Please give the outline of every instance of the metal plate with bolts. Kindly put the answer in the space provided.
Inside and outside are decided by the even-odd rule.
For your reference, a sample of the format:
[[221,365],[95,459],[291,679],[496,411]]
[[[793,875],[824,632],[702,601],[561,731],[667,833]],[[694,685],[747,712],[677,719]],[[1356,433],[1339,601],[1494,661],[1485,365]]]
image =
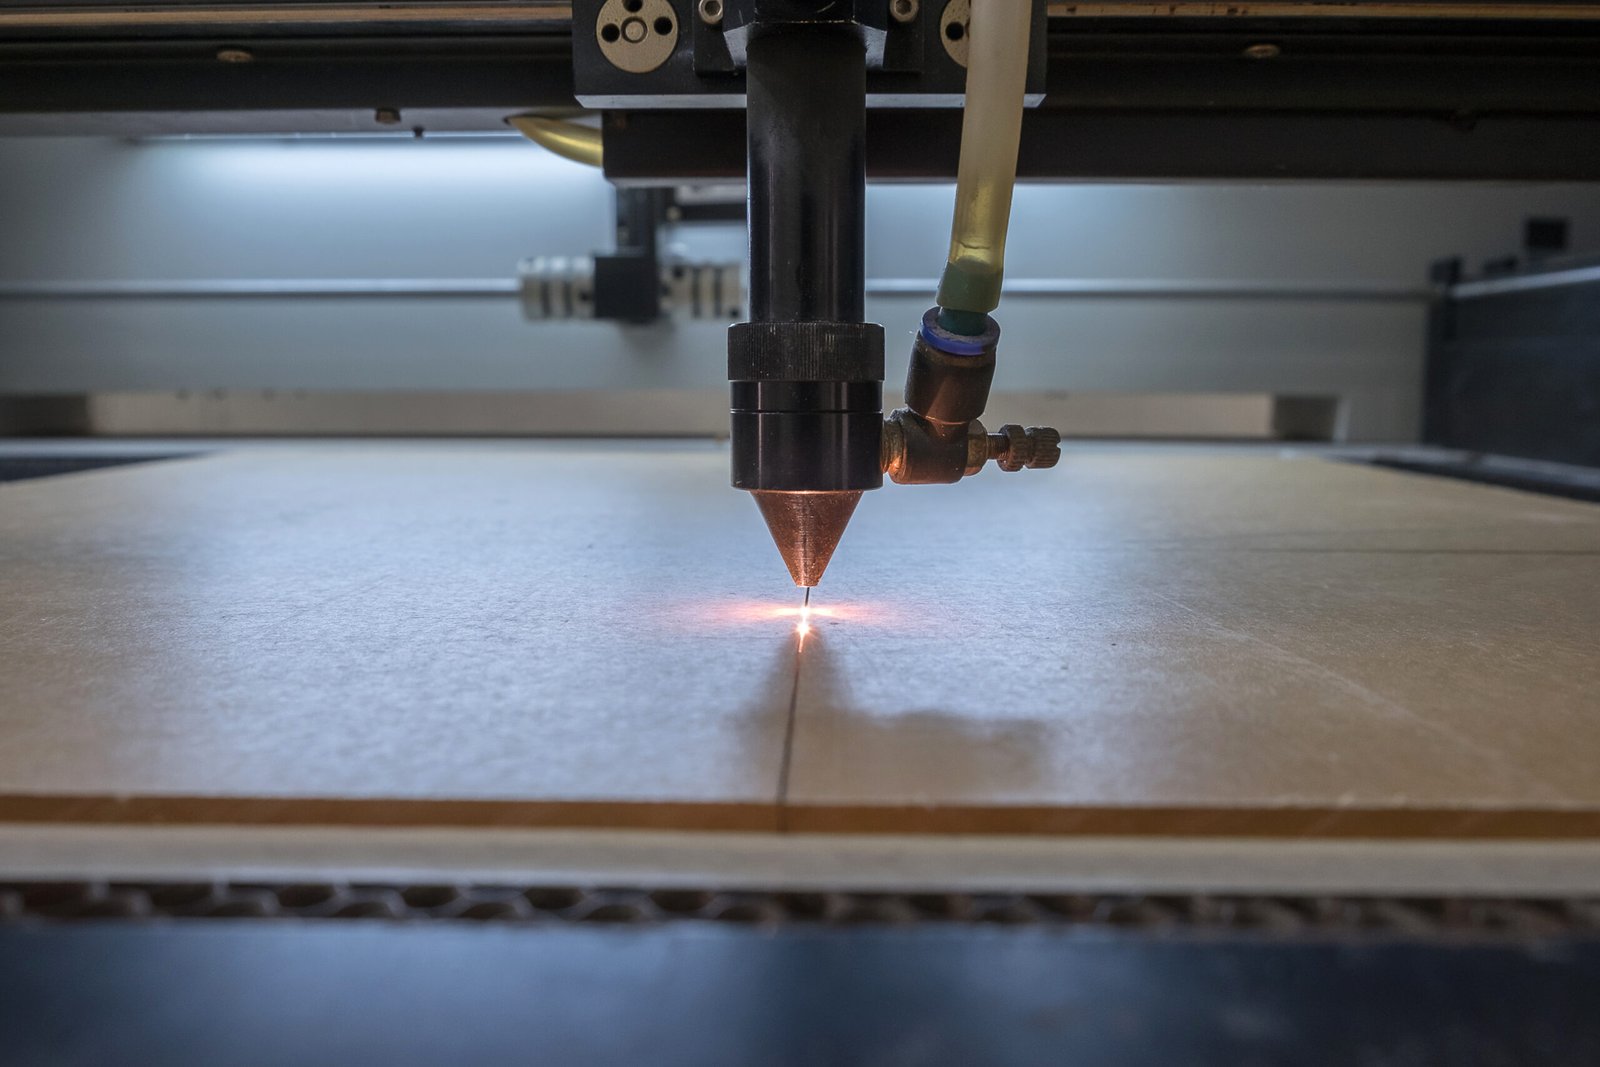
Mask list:
[[677,15],[668,0],[606,0],[596,21],[596,36],[602,53],[615,67],[630,73],[647,73],[661,66],[673,53],[679,34]]
[[948,0],[940,17],[940,39],[948,55],[963,68],[967,67],[969,47],[968,35],[970,19],[970,0]]

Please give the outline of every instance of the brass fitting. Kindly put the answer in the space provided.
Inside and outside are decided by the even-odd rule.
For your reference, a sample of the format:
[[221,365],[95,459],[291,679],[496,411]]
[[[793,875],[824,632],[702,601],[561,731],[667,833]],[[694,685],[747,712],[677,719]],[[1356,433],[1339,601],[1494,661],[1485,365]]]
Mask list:
[[1052,428],[1008,424],[989,434],[978,418],[986,407],[1000,328],[987,316],[985,332],[975,336],[953,335],[938,326],[936,307],[924,314],[923,327],[913,344],[905,392],[907,405],[891,413],[883,429],[881,459],[883,471],[897,484],[948,484],[979,471],[992,459],[1005,471],[1049,468],[1060,460],[1060,434]]
[[969,470],[977,454],[983,458],[975,460],[980,468],[987,459],[987,444],[980,424],[975,436],[967,424],[940,423],[929,419],[908,408],[899,408],[888,416],[883,428],[881,457],[884,474],[899,484],[938,484],[959,481]]
[[883,428],[881,460],[883,471],[891,480],[901,484],[934,484],[954,482],[979,472],[990,460],[1006,472],[1054,467],[1060,460],[1060,432],[1050,427],[1024,427],[1011,423],[990,434],[978,419],[961,427],[933,422],[906,408],[899,408],[890,415]]

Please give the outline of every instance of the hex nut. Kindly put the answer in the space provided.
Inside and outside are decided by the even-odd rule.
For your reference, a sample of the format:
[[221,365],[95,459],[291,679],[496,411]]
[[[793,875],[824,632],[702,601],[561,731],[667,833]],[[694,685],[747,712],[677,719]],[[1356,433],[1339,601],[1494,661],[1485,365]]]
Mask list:
[[1016,472],[1022,470],[1032,458],[1033,443],[1023,426],[1015,424],[1005,424],[1000,427],[997,434],[990,437],[993,442],[997,436],[1000,450],[996,456],[996,463],[1003,471]]

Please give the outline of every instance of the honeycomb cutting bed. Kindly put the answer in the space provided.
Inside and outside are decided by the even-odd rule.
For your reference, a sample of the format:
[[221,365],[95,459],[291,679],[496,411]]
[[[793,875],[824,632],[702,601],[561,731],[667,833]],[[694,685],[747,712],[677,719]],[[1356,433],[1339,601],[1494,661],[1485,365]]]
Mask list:
[[889,488],[865,498],[816,597],[816,631],[797,652],[792,611],[799,602],[751,502],[726,486],[726,456],[709,450],[356,445],[251,449],[0,485],[0,821],[512,826],[886,832],[1578,838],[1600,832],[1600,506],[1270,452],[1075,451],[1052,473],[985,474],[956,487]]

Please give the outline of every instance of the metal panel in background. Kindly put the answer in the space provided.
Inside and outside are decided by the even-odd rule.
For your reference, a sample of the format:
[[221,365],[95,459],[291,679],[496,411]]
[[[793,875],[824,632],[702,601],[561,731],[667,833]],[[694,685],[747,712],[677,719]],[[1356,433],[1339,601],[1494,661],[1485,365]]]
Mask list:
[[[1171,179],[1176,180],[1600,180],[1600,111],[1593,115],[1519,115],[1467,120],[1446,114],[1382,114],[1245,111],[1079,111],[1046,107],[1025,113],[1017,176],[1022,181]],[[611,181],[646,184],[707,178],[725,180],[743,176],[743,115],[738,112],[637,112],[607,112],[604,123],[605,171]],[[954,180],[960,137],[960,112],[869,110],[866,142],[868,177],[873,180]]]
[[1430,319],[1423,435],[1426,442],[1451,448],[1583,466],[1600,466],[1600,261],[1546,265],[1542,268],[1458,283],[1437,302]]
[[[1600,5],[1523,3],[1055,4],[1050,9],[1044,101],[1027,124],[1020,168],[1025,178],[1303,178],[1600,179]],[[503,118],[520,111],[574,106],[573,31],[568,4],[489,3],[243,5],[211,2],[123,7],[94,3],[66,8],[0,3],[0,134],[397,133],[504,130]],[[615,115],[607,128],[608,174],[622,180],[742,174],[738,115]],[[870,176],[935,179],[953,174],[957,122],[949,111],[876,118],[868,135]],[[868,92],[905,89],[905,73],[876,72]],[[680,24],[699,30],[689,0],[678,0]],[[936,0],[921,15],[928,20],[943,10]]]

